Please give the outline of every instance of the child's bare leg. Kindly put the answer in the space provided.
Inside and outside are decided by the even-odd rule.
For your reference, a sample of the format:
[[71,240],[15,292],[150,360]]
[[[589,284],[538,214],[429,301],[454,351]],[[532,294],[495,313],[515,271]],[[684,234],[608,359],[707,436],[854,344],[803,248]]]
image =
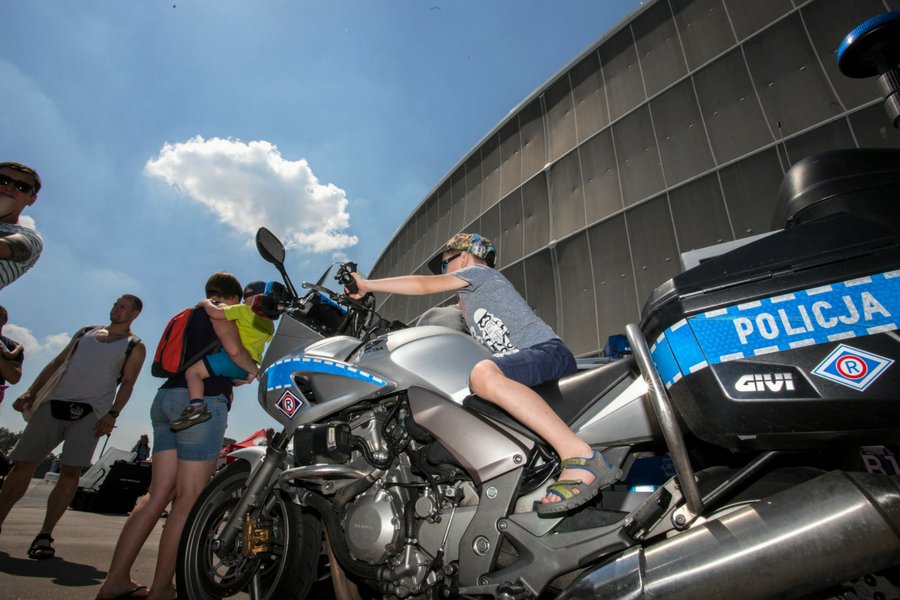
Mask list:
[[187,369],[184,373],[188,389],[189,404],[178,418],[171,422],[170,429],[175,432],[183,430],[206,421],[211,417],[204,400],[204,381],[210,374],[203,361],[199,361]]
[[[588,443],[579,438],[539,395],[530,388],[506,377],[495,363],[489,360],[483,360],[475,366],[470,375],[470,386],[473,392],[482,398],[496,404],[551,445],[562,460],[575,457],[590,457],[594,452]],[[589,485],[596,478],[587,471],[565,469],[560,475],[559,480],[580,479]],[[549,495],[541,501],[545,503],[559,500],[556,496]]]
[[200,360],[189,367],[189,368],[184,372],[190,399],[202,399],[204,396],[204,380],[210,376],[203,360]]

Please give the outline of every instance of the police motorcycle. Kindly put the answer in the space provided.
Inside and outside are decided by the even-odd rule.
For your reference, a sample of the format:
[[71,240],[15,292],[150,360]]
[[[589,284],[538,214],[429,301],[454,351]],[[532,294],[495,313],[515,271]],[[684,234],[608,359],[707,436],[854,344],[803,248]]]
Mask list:
[[[256,237],[260,253],[280,271],[286,286],[273,286],[271,297],[284,316],[265,357],[258,402],[283,427],[267,448],[240,449],[234,462],[208,484],[188,518],[179,551],[178,591],[190,598],[224,598],[246,590],[255,599],[319,597],[326,569],[338,597],[432,598],[896,598],[900,557],[900,478],[859,470],[859,447],[882,447],[900,443],[900,211],[900,151],[846,150],[811,156],[790,169],[780,189],[775,233],[700,264],[657,288],[644,307],[641,322],[625,328],[634,355],[536,388],[577,433],[623,470],[622,478],[579,511],[543,519],[532,508],[559,466],[551,450],[502,411],[469,394],[465,377],[487,351],[464,333],[434,326],[403,328],[376,315],[371,298],[358,301],[324,288],[325,275],[301,298],[286,275],[282,244],[264,228]],[[879,76],[891,120],[899,122],[900,13],[889,13],[863,23],[848,36],[838,52],[841,69],[851,76]],[[343,265],[336,276],[342,287],[352,285],[353,264]]]

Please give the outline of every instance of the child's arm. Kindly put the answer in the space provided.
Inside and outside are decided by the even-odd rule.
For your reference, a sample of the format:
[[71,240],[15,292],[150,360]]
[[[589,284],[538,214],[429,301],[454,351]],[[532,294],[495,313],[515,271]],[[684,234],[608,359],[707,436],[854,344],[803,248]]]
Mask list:
[[199,308],[204,308],[208,315],[213,319],[226,320],[225,312],[223,307],[218,306],[208,299],[204,299],[196,305]]
[[379,279],[367,280],[358,273],[351,274],[356,281],[359,292],[352,296],[359,297],[368,292],[381,292],[408,295],[423,295],[455,291],[467,286],[468,282],[452,274],[432,275],[413,275]]

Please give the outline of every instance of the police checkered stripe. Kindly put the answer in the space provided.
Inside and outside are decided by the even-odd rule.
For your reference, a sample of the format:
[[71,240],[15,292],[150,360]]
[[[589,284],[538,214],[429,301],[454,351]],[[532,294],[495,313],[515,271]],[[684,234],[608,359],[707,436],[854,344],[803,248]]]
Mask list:
[[386,385],[385,380],[351,365],[342,362],[318,357],[302,356],[295,356],[282,359],[272,364],[266,370],[267,380],[266,391],[288,388],[293,385],[292,375],[299,371],[333,374],[367,382],[380,387]]
[[664,334],[661,334],[651,349],[651,357],[666,388],[670,387],[682,377],[680,370],[670,347],[669,343]]
[[[650,352],[667,388],[683,377],[702,370],[710,365],[818,344],[832,342],[896,330],[900,303],[900,269],[872,275],[712,310],[678,321],[659,335]],[[742,338],[737,322],[758,326],[761,331],[753,340]],[[824,317],[825,306],[834,312]]]
[[666,336],[672,349],[677,349],[677,353],[674,353],[675,359],[679,367],[680,373],[684,375],[691,374],[698,371],[707,366],[706,358],[686,319],[683,319],[669,328],[666,332]]

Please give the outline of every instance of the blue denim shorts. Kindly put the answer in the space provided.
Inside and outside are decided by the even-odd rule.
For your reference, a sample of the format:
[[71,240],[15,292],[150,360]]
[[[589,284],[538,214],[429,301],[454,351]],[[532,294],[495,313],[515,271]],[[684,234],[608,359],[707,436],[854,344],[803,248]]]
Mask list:
[[500,369],[506,377],[530,387],[574,373],[578,369],[574,356],[567,346],[559,339],[554,339],[504,356],[494,356],[490,358]]
[[170,430],[170,423],[178,418],[189,403],[189,396],[187,388],[160,388],[157,393],[150,408],[154,439],[152,449],[153,453],[176,449],[178,460],[195,461],[204,461],[217,458],[222,447],[224,435],[227,425],[227,400],[224,395],[208,396],[204,398],[207,408],[212,413],[212,419],[176,433]]
[[242,369],[234,363],[225,350],[220,351],[202,358],[208,371],[211,375],[227,377],[234,380],[242,380],[248,377],[248,372]]

